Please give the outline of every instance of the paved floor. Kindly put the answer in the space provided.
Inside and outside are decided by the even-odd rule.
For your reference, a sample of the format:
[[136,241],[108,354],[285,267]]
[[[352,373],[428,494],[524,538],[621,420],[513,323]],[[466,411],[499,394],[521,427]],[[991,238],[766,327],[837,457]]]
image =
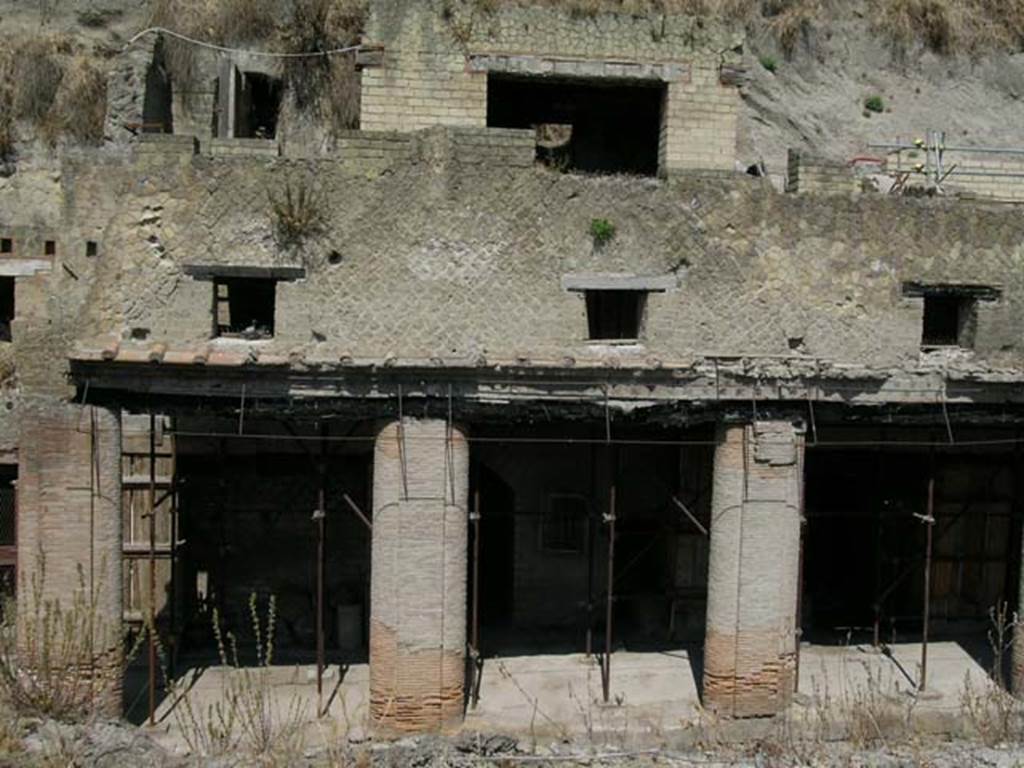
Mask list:
[[[630,733],[631,742],[668,733],[700,723],[698,668],[687,649],[645,653],[619,651],[613,654],[609,704],[604,704],[600,663],[581,654],[518,656],[485,660],[478,703],[468,709],[465,728],[473,731],[513,733],[525,738],[549,739],[599,735],[605,739]],[[796,716],[829,706],[836,713],[874,696],[901,708],[903,701],[912,702],[914,712],[955,713],[960,709],[966,679],[978,690],[989,684],[985,670],[956,642],[942,642],[929,645],[927,690],[924,696],[915,697],[920,670],[920,644],[895,645],[887,655],[868,646],[803,646]],[[368,666],[360,663],[343,670],[332,666],[324,683],[323,704],[328,716],[307,727],[308,737],[338,738],[346,734],[358,739],[367,734]],[[283,719],[297,706],[312,722],[318,707],[314,668],[308,666],[282,667],[267,669],[275,715]],[[232,673],[222,667],[195,668],[184,677],[195,711],[206,711],[222,694],[224,676]],[[156,736],[171,745],[179,740],[181,716],[174,713],[176,700],[167,697],[159,706]]]

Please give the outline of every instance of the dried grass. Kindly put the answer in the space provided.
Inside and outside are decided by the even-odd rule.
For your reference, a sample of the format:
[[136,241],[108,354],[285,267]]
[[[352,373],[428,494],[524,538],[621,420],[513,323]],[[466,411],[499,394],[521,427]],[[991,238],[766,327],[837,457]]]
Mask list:
[[16,611],[13,602],[6,607],[0,629],[0,703],[20,714],[66,721],[88,720],[101,713],[110,691],[118,688],[124,670],[118,660],[117,649],[124,643],[119,621],[109,621],[99,608],[100,584],[90,591],[80,567],[78,588],[68,591],[66,602],[45,598],[46,561],[40,552],[32,579],[19,587],[29,593],[28,610]]
[[[285,76],[298,109],[317,113],[338,130],[358,127],[360,102],[360,79],[356,71],[354,55],[293,59],[287,61]],[[290,52],[321,51],[345,47],[358,42],[364,25],[367,11],[367,0],[296,0],[292,22],[282,33],[284,48]]]
[[68,65],[64,76],[44,125],[47,129],[50,143],[54,143],[59,136],[67,136],[81,143],[98,144],[103,140],[107,100],[107,74],[90,58],[77,55]]
[[79,53],[71,39],[64,36],[38,36],[12,40],[9,46],[0,51],[0,161],[13,155],[19,121],[33,126],[37,136],[52,145],[64,136],[80,142],[97,143],[102,140],[107,101],[105,68],[96,58]]
[[247,607],[256,645],[255,667],[243,666],[240,662],[237,638],[234,634],[223,630],[219,613],[213,610],[212,626],[222,667],[225,673],[224,684],[217,699],[203,706],[185,680],[168,684],[175,703],[173,713],[180,733],[193,754],[205,757],[237,756],[240,751],[251,759],[243,764],[262,765],[294,765],[302,753],[305,741],[304,727],[308,720],[307,706],[296,694],[285,703],[276,705],[271,675],[275,645],[276,602],[273,596],[269,598],[265,619],[260,613],[256,595],[252,593]]
[[[1024,44],[1024,0],[869,0],[869,19],[876,32],[889,38],[896,47],[904,48],[919,44],[937,52],[977,54],[992,50],[1019,51]],[[493,10],[503,4],[544,5],[562,8],[577,16],[591,16],[611,12],[639,15],[655,13],[672,13],[704,16],[735,24],[765,28],[775,35],[783,49],[789,51],[815,26],[824,24],[841,9],[842,0],[475,0],[476,7],[484,11]]]

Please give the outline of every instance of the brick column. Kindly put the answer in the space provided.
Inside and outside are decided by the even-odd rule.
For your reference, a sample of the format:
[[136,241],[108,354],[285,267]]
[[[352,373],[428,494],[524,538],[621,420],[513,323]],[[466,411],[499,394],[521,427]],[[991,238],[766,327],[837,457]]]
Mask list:
[[34,624],[59,601],[61,611],[74,614],[76,633],[92,627],[93,643],[74,643],[74,658],[58,661],[94,677],[98,711],[114,716],[121,715],[122,647],[121,431],[119,415],[105,409],[72,405],[53,398],[29,398],[22,404],[19,452],[18,520],[17,525],[19,577],[18,594],[19,631],[26,631],[21,615]]
[[[1010,690],[1016,699],[1024,699],[1024,552],[1022,552],[1018,580],[1018,599],[1017,608],[1018,622],[1013,629],[1013,640],[1011,654]],[[1015,460],[1014,465],[1015,472],[1019,472],[1019,464]],[[1016,546],[1023,548],[1020,542]],[[1019,487],[1019,482],[1014,485]]]
[[466,627],[468,448],[464,435],[443,421],[407,419],[386,425],[377,436],[374,458],[370,652],[370,708],[373,726],[378,733],[414,733],[437,730],[462,722]]
[[715,453],[704,679],[704,705],[721,714],[742,717],[773,715],[783,709],[790,701],[794,679],[795,649],[795,627],[799,558],[802,435],[787,421],[770,421],[741,426],[720,426]]

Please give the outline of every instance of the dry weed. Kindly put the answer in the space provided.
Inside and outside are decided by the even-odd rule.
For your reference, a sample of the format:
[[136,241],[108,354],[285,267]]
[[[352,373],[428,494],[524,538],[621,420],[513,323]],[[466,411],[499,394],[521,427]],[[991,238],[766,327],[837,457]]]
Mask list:
[[16,611],[13,603],[5,610],[0,629],[0,701],[19,713],[68,721],[84,720],[93,717],[103,709],[110,691],[118,689],[124,670],[117,658],[123,642],[119,617],[111,620],[98,608],[102,585],[89,590],[83,571],[79,568],[79,585],[69,596],[69,604],[44,597],[46,565],[41,553],[29,584],[22,584],[21,589],[30,591],[29,610]]
[[226,756],[243,749],[256,765],[289,765],[300,756],[304,745],[303,727],[307,720],[306,706],[294,695],[282,709],[275,706],[271,672],[274,651],[276,616],[276,602],[273,596],[269,599],[266,620],[262,623],[256,595],[252,594],[249,601],[249,613],[256,644],[256,665],[250,668],[241,664],[235,634],[223,631],[219,613],[214,609],[212,623],[218,652],[225,675],[219,698],[203,707],[185,682],[168,684],[174,703],[173,713],[180,732],[193,754],[209,757]]
[[60,135],[67,136],[81,143],[98,144],[103,140],[107,101],[107,74],[90,58],[77,55],[68,65],[53,104],[43,123],[44,135],[52,145]]
[[288,179],[280,196],[268,189],[268,197],[275,235],[280,247],[287,249],[298,247],[307,239],[321,232],[324,224],[324,202],[319,192],[305,179],[295,183]]
[[[301,110],[318,112],[331,126],[341,129],[358,127],[360,99],[359,78],[356,69],[355,55],[336,55],[327,57],[287,59],[285,75],[296,105]],[[308,52],[332,50],[349,46],[358,42],[365,23],[367,8],[367,0],[296,0],[291,24],[282,33],[284,48],[290,52]]]

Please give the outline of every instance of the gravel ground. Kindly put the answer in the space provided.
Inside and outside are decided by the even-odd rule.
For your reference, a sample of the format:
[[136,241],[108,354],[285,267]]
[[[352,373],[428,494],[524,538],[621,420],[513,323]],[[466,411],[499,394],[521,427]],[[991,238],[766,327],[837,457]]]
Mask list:
[[1004,745],[990,747],[959,741],[911,741],[897,746],[861,747],[846,743],[764,744],[727,750],[678,752],[662,750],[621,751],[575,743],[559,743],[528,750],[513,738],[497,735],[465,734],[449,739],[437,737],[408,738],[393,742],[343,746],[329,750],[311,750],[302,755],[282,755],[262,760],[240,753],[213,758],[171,755],[137,728],[119,723],[98,723],[86,727],[36,721],[24,724],[21,744],[0,752],[0,766],[35,768],[123,768],[133,766],[152,768],[231,768],[246,766],[321,768],[350,765],[359,768],[477,768],[482,766],[540,768],[571,766],[670,766],[702,768],[780,768],[794,766],[897,768],[960,768],[966,766],[989,766],[993,768],[1024,768],[1024,747]]

